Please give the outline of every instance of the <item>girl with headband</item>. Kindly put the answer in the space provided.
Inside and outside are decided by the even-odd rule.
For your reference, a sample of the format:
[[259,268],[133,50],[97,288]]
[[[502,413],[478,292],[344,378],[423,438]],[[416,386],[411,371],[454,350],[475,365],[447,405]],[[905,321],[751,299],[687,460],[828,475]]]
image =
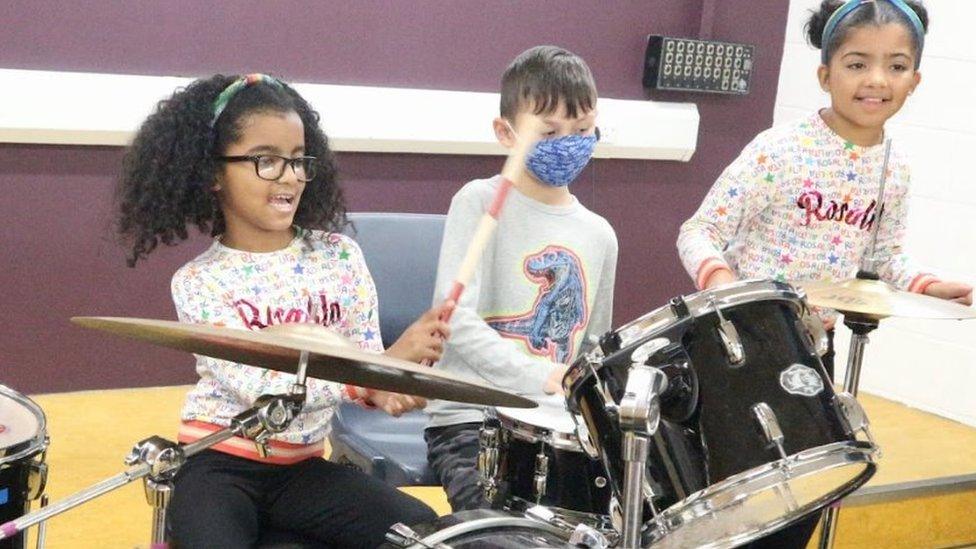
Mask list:
[[[160,244],[173,245],[186,239],[191,225],[216,237],[207,250],[175,272],[171,289],[180,321],[220,325],[252,331],[283,322],[311,322],[327,326],[365,350],[382,353],[375,288],[357,244],[339,232],[346,224],[345,207],[330,146],[313,108],[289,85],[265,75],[231,77],[219,75],[193,82],[164,101],[142,125],[126,155],[118,190],[118,230],[130,250],[129,266],[146,257]],[[321,459],[330,421],[339,399],[377,406],[394,415],[426,404],[422,398],[337,384],[308,378],[305,405],[285,431],[272,436],[262,450],[251,440],[234,437],[188,459],[178,472],[168,513],[173,540],[181,548],[239,548],[296,539],[329,547],[376,547],[393,523],[415,524],[436,518],[428,506],[359,471]],[[263,394],[287,394],[295,376],[197,355],[198,384],[189,392],[183,408],[178,441],[190,443],[226,426]],[[437,360],[448,330],[438,307],[421,316],[385,354],[410,361]]]
[[[676,245],[683,264],[700,289],[709,288],[751,277],[784,281],[841,280],[853,279],[869,246],[871,227],[877,222],[881,205],[876,204],[884,155],[885,123],[896,114],[920,82],[919,68],[929,19],[925,8],[914,0],[825,0],[805,25],[810,43],[823,51],[817,73],[820,87],[830,95],[830,106],[795,122],[769,129],[758,135],[722,173],[694,215],[682,225]],[[908,205],[909,167],[897,148],[892,148],[876,248],[879,276],[897,288],[972,304],[972,287],[965,284],[943,281],[915,266],[902,250]],[[817,515],[752,544],[756,547],[804,547],[818,519]],[[823,358],[828,375],[833,378],[833,326],[837,317],[836,311],[820,311],[831,342],[830,351]]]

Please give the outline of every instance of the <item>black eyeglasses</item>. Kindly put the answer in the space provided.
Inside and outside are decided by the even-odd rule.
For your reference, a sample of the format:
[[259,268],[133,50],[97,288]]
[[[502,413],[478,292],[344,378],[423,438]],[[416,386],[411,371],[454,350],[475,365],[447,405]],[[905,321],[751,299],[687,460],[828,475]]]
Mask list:
[[310,156],[302,156],[291,158],[278,155],[262,154],[260,155],[224,156],[216,157],[220,160],[231,162],[249,161],[254,164],[256,174],[259,178],[270,181],[276,181],[281,178],[287,165],[290,165],[299,181],[308,182],[315,177],[315,163],[316,157]]

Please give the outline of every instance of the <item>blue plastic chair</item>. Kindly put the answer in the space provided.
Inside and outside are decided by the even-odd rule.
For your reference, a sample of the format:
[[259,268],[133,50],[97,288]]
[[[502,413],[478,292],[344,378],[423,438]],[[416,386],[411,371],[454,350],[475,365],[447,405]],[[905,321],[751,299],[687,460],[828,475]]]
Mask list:
[[[350,213],[355,231],[347,231],[360,246],[377,288],[381,333],[384,347],[391,345],[414,320],[431,306],[445,216],[431,214],[384,213]],[[438,481],[427,466],[427,448],[423,436],[428,417],[421,411],[410,412],[396,419],[379,410],[368,410],[352,403],[342,403],[333,419],[333,429],[330,438],[332,461],[353,466],[394,486],[437,485]]]

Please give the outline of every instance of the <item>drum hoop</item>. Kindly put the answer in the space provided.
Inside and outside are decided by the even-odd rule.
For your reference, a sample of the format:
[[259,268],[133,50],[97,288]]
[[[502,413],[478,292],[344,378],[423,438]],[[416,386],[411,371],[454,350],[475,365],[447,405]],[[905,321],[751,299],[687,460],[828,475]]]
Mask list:
[[16,462],[26,457],[45,451],[48,445],[48,440],[46,426],[46,417],[40,406],[30,398],[15,390],[0,383],[0,395],[8,397],[27,408],[37,419],[38,427],[37,432],[33,438],[7,448],[11,449],[26,445],[26,447],[11,454],[0,455],[0,465]]
[[[790,302],[800,310],[804,309],[805,294],[801,290],[787,284],[771,280],[751,279],[737,282],[710,290],[704,290],[682,297],[688,308],[690,316],[697,317],[713,312],[715,304],[722,310],[748,302],[779,300]],[[670,304],[658,308],[622,326],[613,332],[620,336],[620,348],[626,348],[636,342],[652,337],[680,320]],[[604,366],[602,349],[598,346],[585,355],[581,355],[568,369],[563,380],[563,386],[571,395],[576,392],[579,385],[591,375],[590,370],[598,371]],[[576,411],[575,398],[567,398],[567,404],[571,411]]]
[[[551,505],[542,505],[556,517],[570,524],[577,524],[582,523],[594,528],[604,535],[614,535],[616,532],[609,514],[588,513],[584,512]],[[507,509],[514,512],[522,513],[540,504],[533,502],[517,496],[510,496],[506,504]]]
[[556,449],[572,451],[582,453],[583,450],[574,432],[563,432],[554,430],[547,427],[536,425],[504,414],[500,412],[496,412],[499,421],[503,429],[521,440],[528,442],[542,442]]
[[785,525],[814,509],[826,505],[861,486],[874,475],[876,467],[875,456],[879,448],[872,443],[861,441],[843,441],[809,449],[740,473],[692,494],[657,515],[646,524],[653,542],[666,540],[667,536],[679,528],[739,503],[745,496],[726,497],[727,504],[716,506],[711,500],[716,496],[725,495],[751,483],[774,477],[782,478],[782,468],[788,461],[793,468],[821,464],[825,465],[810,473],[822,472],[840,466],[863,463],[869,467],[857,477],[794,511],[766,525],[760,530],[735,536],[716,545],[724,547],[727,542],[737,545],[751,541]]
[[484,529],[508,527],[518,527],[542,530],[568,540],[570,532],[558,527],[535,519],[515,517],[488,517],[490,518],[477,519],[450,526],[426,537],[419,543],[412,544],[408,549],[423,549],[450,540],[452,537]]
[[[712,289],[703,290],[682,297],[690,316],[697,318],[713,312],[716,305],[722,310],[746,303],[775,300],[789,301],[801,309],[805,294],[800,290],[783,282],[761,279],[751,279],[737,282]],[[623,349],[636,342],[652,336],[680,320],[669,304],[658,308],[622,326],[614,331],[621,337],[620,345]]]

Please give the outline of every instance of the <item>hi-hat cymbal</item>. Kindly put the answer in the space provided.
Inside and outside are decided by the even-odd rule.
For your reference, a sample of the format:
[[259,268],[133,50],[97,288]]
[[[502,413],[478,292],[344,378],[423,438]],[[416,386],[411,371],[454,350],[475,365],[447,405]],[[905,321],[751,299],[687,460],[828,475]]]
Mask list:
[[808,302],[815,306],[834,309],[843,313],[864,316],[876,319],[880,319],[892,316],[931,319],[965,319],[976,318],[976,310],[962,304],[925,295],[898,290],[883,281],[866,279],[855,279],[842,282],[828,282],[818,281],[797,283],[806,293]]
[[321,326],[309,324],[284,324],[261,331],[253,331],[161,320],[111,317],[73,317],[72,321],[78,325],[197,354],[288,373],[296,373],[301,352],[309,351],[307,375],[314,378],[424,397],[495,406],[526,408],[537,407],[536,403],[528,399],[441,371],[384,355],[362,351],[343,337]]

